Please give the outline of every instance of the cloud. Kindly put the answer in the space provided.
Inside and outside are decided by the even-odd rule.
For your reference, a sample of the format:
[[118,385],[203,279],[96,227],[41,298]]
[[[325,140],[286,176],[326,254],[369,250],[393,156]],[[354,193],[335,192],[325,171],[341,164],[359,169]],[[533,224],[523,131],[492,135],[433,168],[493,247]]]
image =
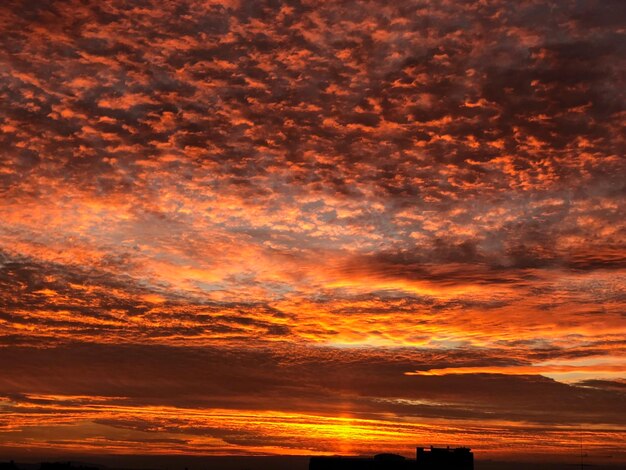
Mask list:
[[[437,431],[424,440],[486,436],[488,452],[509,452],[516,442],[542,452],[574,446],[573,430],[558,427],[592,423],[588,438],[604,453],[607,434],[619,448],[620,369],[624,346],[624,142],[620,123],[624,113],[622,3],[613,1],[487,2],[262,2],[148,1],[26,2],[15,0],[0,5],[0,101],[0,268],[0,361],[10,373],[0,383],[16,423],[0,439],[8,449],[27,445],[32,436],[41,446],[122,451],[142,442],[158,453],[169,445],[186,453],[366,451],[373,437],[395,450],[406,444],[404,420],[427,419]],[[315,425],[325,430],[307,440],[285,436],[306,434]],[[242,418],[246,411],[262,423],[256,427]],[[152,434],[160,426],[168,431],[161,441]],[[344,424],[346,406],[357,425]],[[169,407],[164,419],[151,407]]]

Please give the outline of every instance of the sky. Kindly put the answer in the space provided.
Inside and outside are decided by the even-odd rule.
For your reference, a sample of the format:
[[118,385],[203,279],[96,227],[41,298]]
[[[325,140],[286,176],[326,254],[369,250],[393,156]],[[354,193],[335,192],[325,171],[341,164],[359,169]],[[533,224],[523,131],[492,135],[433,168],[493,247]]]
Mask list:
[[405,1],[3,0],[0,11],[0,454],[2,458],[64,454],[291,455],[399,453],[412,456],[415,445],[470,446],[478,458],[578,460],[582,443],[589,462],[626,462],[626,287],[625,141],[626,3],[620,0],[411,0]]

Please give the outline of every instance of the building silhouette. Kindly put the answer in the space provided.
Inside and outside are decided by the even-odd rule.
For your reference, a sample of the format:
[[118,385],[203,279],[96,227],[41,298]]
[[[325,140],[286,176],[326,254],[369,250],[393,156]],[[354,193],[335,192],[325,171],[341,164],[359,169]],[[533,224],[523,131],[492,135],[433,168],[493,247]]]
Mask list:
[[437,470],[441,469],[460,470],[473,470],[473,454],[470,448],[461,447],[452,449],[448,448],[436,448],[431,446],[430,449],[416,448],[416,468],[420,470]]
[[437,448],[432,446],[427,449],[420,447],[416,448],[416,459],[407,459],[401,455],[391,454],[377,454],[373,458],[355,457],[311,457],[308,470],[474,470],[473,455],[470,448]]
[[99,467],[93,467],[81,465],[82,464],[75,465],[71,462],[41,462],[40,466],[40,470],[99,470]]

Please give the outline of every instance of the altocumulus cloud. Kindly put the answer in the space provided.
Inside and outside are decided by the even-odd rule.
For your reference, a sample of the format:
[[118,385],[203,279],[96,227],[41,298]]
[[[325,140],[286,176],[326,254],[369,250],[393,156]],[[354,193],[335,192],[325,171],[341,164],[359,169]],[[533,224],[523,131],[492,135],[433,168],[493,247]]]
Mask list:
[[7,454],[62,448],[68,452],[129,452],[140,443],[146,452],[292,454],[377,451],[379,447],[405,452],[417,441],[471,445],[488,455],[511,455],[516,445],[536,455],[567,453],[578,447],[581,427],[591,456],[624,456],[624,195],[624,1],[546,1],[272,2],[170,0],[34,2],[8,0],[0,6],[0,334],[0,449]]

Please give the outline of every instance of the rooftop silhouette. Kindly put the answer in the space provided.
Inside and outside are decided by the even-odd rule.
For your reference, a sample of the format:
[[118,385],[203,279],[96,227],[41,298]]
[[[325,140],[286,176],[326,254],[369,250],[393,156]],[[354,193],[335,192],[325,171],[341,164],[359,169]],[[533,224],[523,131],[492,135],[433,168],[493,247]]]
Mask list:
[[308,470],[403,470],[407,469],[416,470],[474,470],[473,455],[470,448],[437,448],[432,446],[427,449],[420,447],[416,448],[416,459],[408,459],[400,455],[385,453],[376,455],[372,458],[356,457],[342,457],[338,456],[328,457],[311,457]]
[[40,470],[99,470],[98,467],[85,466],[80,464],[76,464],[68,461],[69,462],[41,462],[40,466]]

